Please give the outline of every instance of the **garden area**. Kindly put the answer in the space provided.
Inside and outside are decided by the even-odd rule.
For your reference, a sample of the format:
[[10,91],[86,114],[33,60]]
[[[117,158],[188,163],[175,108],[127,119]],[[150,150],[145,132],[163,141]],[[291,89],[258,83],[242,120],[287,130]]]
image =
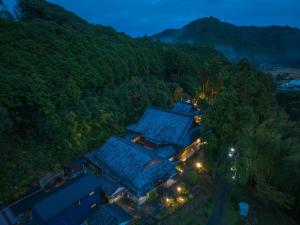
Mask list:
[[160,200],[161,210],[155,216],[157,223],[162,225],[166,224],[177,224],[182,225],[189,224],[193,224],[206,223],[213,209],[213,201],[211,197],[214,188],[213,188],[211,179],[206,170],[204,165],[201,160],[201,156],[198,154],[191,159],[186,163],[177,168],[180,173],[177,178],[177,182],[163,194]]

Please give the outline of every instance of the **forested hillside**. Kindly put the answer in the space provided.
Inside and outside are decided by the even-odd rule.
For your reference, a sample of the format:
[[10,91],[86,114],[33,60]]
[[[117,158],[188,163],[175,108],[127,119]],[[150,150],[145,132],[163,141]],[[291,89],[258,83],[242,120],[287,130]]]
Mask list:
[[0,21],[0,146],[1,151],[0,164],[0,181],[1,185],[0,204],[21,196],[37,184],[38,177],[49,171],[59,171],[63,163],[69,162],[87,151],[100,146],[109,135],[123,133],[125,125],[138,119],[146,106],[150,104],[167,107],[183,95],[193,96],[200,91],[204,84],[208,96],[221,87],[224,77],[228,76],[232,67],[221,54],[211,48],[198,46],[185,46],[175,47],[170,45],[155,43],[146,38],[132,39],[125,35],[115,32],[112,28],[89,24],[75,15],[56,5],[50,4],[43,0],[19,0],[18,18],[2,17]]
[[[213,105],[209,109],[204,124],[207,130],[203,136],[208,142],[208,148],[205,152],[206,161],[212,172],[212,176],[221,171],[227,166],[234,175],[234,180],[229,173],[228,179],[232,181],[237,188],[240,188],[246,193],[236,201],[246,200],[252,193],[259,200],[261,205],[265,205],[269,209],[274,210],[274,206],[279,208],[288,213],[299,221],[300,215],[300,106],[300,94],[295,92],[274,94],[275,90],[273,82],[270,75],[258,71],[247,62],[241,61],[237,72],[232,74],[227,85],[219,92]],[[232,147],[236,149],[237,153],[236,158],[232,160],[225,160],[224,158]],[[284,224],[291,224],[286,221]],[[265,219],[261,217],[261,222]]]
[[299,67],[300,63],[300,30],[295,28],[275,26],[266,27],[244,26],[237,26],[221,21],[216,18],[210,17],[196,20],[178,30],[174,29],[166,30],[153,36],[153,39],[171,43],[183,44],[194,43],[208,43],[224,53],[229,58],[235,60],[239,60],[242,58],[247,57],[257,64],[270,64],[285,65]]
[[[200,134],[208,141],[208,148],[204,151],[205,165],[214,178],[218,171],[222,170],[227,162],[222,161],[222,157],[232,145],[239,151],[239,157],[236,161],[237,178],[235,184],[246,190],[250,189],[263,201],[277,206],[294,217],[300,216],[300,131],[299,96],[292,93],[275,95],[275,88],[270,75],[260,72],[246,60],[232,65],[220,52],[204,45],[175,45],[155,42],[147,38],[132,39],[124,34],[118,33],[111,28],[90,24],[73,14],[56,5],[48,3],[44,0],[19,0],[17,14],[15,19],[3,8],[0,14],[0,186],[0,206],[14,200],[37,187],[39,177],[50,171],[60,171],[63,165],[79,157],[87,151],[99,147],[111,134],[123,134],[126,126],[139,118],[147,105],[169,107],[178,99],[189,96],[210,103],[209,109],[203,119],[204,132]],[[252,51],[261,50],[275,54],[286,48],[287,42],[283,41],[280,50],[258,44],[254,46],[239,39],[240,35],[222,29],[223,24],[212,18],[190,24],[190,29],[196,33],[189,33],[190,37],[198,37],[197,24],[206,23],[205,29],[209,31],[212,23],[219,25],[219,37],[213,40],[214,34],[198,42],[218,43],[224,33],[231,35],[226,44],[235,44],[237,49],[251,46]],[[299,31],[289,28],[278,28],[294,35],[295,41]],[[186,43],[188,39],[177,36],[178,41]],[[238,33],[241,28],[226,24]],[[263,34],[273,36],[272,27],[270,32]],[[296,47],[300,44],[291,41]],[[253,32],[248,35],[254,39]],[[175,34],[179,31],[167,31]]]

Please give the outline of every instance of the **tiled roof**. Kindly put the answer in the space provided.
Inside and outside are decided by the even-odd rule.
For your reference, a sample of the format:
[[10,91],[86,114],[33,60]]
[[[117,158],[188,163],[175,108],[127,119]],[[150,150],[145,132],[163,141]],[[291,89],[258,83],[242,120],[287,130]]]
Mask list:
[[94,176],[90,175],[86,175],[79,178],[75,179],[66,185],[58,191],[52,194],[48,197],[35,205],[34,207],[37,212],[42,218],[45,222],[50,219],[70,206],[74,203],[79,200],[85,196],[89,193],[99,188],[100,186],[100,181]]
[[175,163],[163,159],[148,150],[125,139],[117,137],[111,137],[100,149],[87,153],[85,157],[102,169],[119,184],[134,192],[136,196],[141,196],[154,188],[155,184],[158,180],[166,180],[177,172],[174,169]]
[[168,159],[175,156],[177,151],[177,148],[176,150],[173,146],[169,145],[166,145],[168,146],[161,147],[153,150],[156,154],[162,158],[167,159]]
[[177,102],[173,108],[172,107],[172,111],[185,114],[195,116],[201,114],[201,111],[197,110],[193,104],[192,103],[182,102]]
[[100,189],[109,196],[111,196],[116,192],[119,187],[120,186],[111,179],[102,175],[102,176],[99,177],[100,185]]
[[148,107],[143,116],[138,123],[135,124],[128,127],[128,129],[134,132],[139,133],[147,139],[154,142],[164,144],[171,144],[179,146],[187,146],[189,141],[187,138],[188,132],[194,120],[193,116],[169,110],[164,110],[159,108],[153,107]]
[[100,206],[98,210],[93,213],[87,220],[89,225],[111,225],[128,224],[125,222],[129,222],[132,220],[132,216],[131,216],[121,208],[115,204],[108,204],[106,205]]

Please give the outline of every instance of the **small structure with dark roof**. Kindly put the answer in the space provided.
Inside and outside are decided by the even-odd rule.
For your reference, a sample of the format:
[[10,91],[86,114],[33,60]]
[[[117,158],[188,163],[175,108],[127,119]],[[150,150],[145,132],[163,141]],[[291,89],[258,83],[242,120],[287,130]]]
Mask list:
[[64,176],[67,177],[72,178],[87,172],[86,167],[86,160],[84,159],[78,159],[80,160],[76,160],[68,164],[64,165]]
[[126,225],[130,223],[132,219],[132,216],[130,215],[116,204],[106,204],[108,205],[103,205],[88,217],[87,222],[87,224],[92,225]]
[[[141,202],[144,201],[147,193],[159,185],[165,182],[173,176],[177,174],[177,172],[174,168],[177,164],[162,158],[144,148],[125,139],[117,137],[111,137],[100,149],[88,153],[84,156],[91,162],[101,169],[103,175],[114,181],[114,183],[119,185],[118,189],[122,190],[122,195],[125,195],[132,200]],[[124,189],[126,190],[124,194]]]
[[197,109],[194,104],[186,102],[180,101],[178,103],[177,101],[175,105],[172,109],[172,111],[185,114],[193,116],[196,116],[202,114],[202,111]]
[[34,206],[33,211],[33,218],[41,225],[58,225],[62,224],[75,225],[81,224],[85,219],[88,214],[96,209],[100,202],[99,194],[100,182],[95,176],[91,175],[86,175],[81,177],[78,177],[68,183],[55,192],[50,194],[49,196],[38,203]]

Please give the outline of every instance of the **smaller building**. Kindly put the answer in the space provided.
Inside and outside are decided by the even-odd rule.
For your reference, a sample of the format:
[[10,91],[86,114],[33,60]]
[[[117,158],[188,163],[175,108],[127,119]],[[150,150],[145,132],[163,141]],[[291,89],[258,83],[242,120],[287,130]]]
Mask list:
[[130,215],[116,204],[108,204],[98,207],[100,208],[89,216],[86,222],[89,225],[126,225],[130,224],[132,220],[132,216]]
[[84,159],[81,159],[74,161],[68,164],[64,165],[64,176],[69,178],[73,178],[86,172],[87,172],[86,165],[86,160]]
[[289,83],[282,84],[278,86],[278,90],[284,92],[289,92],[300,91],[300,80],[292,80],[288,82]]
[[43,225],[79,225],[85,220],[89,213],[93,212],[100,204],[100,182],[95,176],[91,175],[86,175],[84,176],[78,177],[59,188],[59,189],[35,205],[33,209],[33,218],[38,224]]

